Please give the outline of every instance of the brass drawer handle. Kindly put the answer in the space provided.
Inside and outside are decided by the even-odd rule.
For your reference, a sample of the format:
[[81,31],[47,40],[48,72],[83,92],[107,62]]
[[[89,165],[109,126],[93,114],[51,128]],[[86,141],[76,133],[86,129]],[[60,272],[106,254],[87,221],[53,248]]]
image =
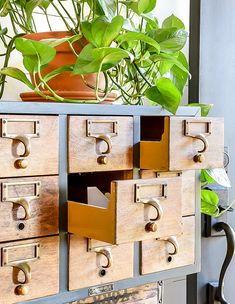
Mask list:
[[148,201],[147,204],[155,208],[157,212],[157,214],[156,218],[150,219],[152,221],[157,221],[161,219],[163,215],[163,209],[158,200],[156,199],[152,199]]
[[30,282],[31,278],[31,269],[28,263],[23,263],[19,264],[14,264],[16,265],[12,264],[12,265],[13,268],[17,268],[18,269],[24,273],[24,276],[25,278],[23,282],[19,281],[17,282],[20,284],[28,284]]
[[25,150],[25,152],[21,155],[18,156],[22,157],[26,157],[30,155],[31,149],[31,145],[29,137],[21,135],[17,136],[13,139],[20,141],[22,143],[23,143]]
[[112,150],[112,144],[111,137],[109,135],[103,134],[99,134],[101,135],[97,135],[96,138],[102,140],[107,144],[107,148],[106,150],[101,153],[103,154],[110,154]]
[[21,220],[27,220],[31,218],[30,203],[29,205],[30,201],[29,200],[22,198],[23,199],[19,199],[19,200],[14,202],[14,204],[16,204],[20,206],[24,209],[25,215],[22,219],[18,219]]
[[[25,215],[22,219],[18,219],[21,220],[27,220],[31,218],[30,203],[31,201],[35,199],[39,199],[41,190],[41,182],[37,181],[33,182],[28,182],[8,183],[2,183],[2,202],[7,203],[12,203],[20,206],[24,209]],[[32,195],[23,197],[13,197],[9,195],[9,187],[20,186],[24,187],[29,185],[33,185],[34,187],[34,192]]]
[[[189,119],[184,121],[184,135],[190,137],[200,140],[203,144],[203,148],[197,152],[199,153],[193,157],[194,162],[198,162],[201,163],[205,161],[205,157],[202,153],[206,152],[207,151],[209,147],[209,143],[207,138],[205,137],[212,134],[212,123],[209,119],[208,121],[197,119]],[[200,124],[198,123],[202,123],[206,125],[206,128],[205,133],[203,133],[195,134],[190,131],[190,124]]]
[[107,264],[105,265],[100,265],[101,268],[105,268],[106,269],[112,267],[113,263],[113,259],[111,251],[109,248],[105,248],[101,247],[99,248],[95,248],[94,250],[98,255],[102,255],[105,256],[107,260]]
[[178,254],[179,250],[179,243],[176,237],[174,236],[172,236],[168,238],[167,237],[166,241],[173,245],[174,249],[174,250],[173,252],[169,252],[169,255],[173,256],[174,255]]

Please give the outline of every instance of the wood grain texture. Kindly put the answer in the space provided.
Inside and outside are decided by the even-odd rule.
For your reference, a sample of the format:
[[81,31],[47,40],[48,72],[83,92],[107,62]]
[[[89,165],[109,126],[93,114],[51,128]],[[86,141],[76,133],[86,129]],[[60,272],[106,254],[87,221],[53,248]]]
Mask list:
[[[18,141],[6,138],[0,137],[0,164],[1,168],[0,173],[0,177],[7,177],[28,176],[43,175],[58,174],[58,148],[59,130],[58,117],[54,116],[9,115],[0,115],[0,124],[3,118],[13,119],[36,119],[40,121],[40,138],[30,138],[31,146],[31,150],[30,155],[24,158],[23,159],[27,159],[28,163],[28,167],[25,169],[17,169],[14,162],[18,159],[22,159],[22,158],[18,156],[24,153],[24,147],[22,143]],[[30,134],[34,133],[33,123],[25,122],[15,122],[13,123],[9,123],[9,132],[21,135]]]
[[[15,294],[15,288],[19,285],[16,280],[16,272],[14,268],[10,266],[0,267],[0,276],[1,280],[0,289],[0,304],[10,304],[27,301],[28,300],[41,297],[44,297],[58,293],[59,289],[59,237],[48,237],[44,238],[41,238],[23,241],[20,241],[0,244],[0,249],[10,246],[15,246],[34,243],[40,243],[40,257],[37,261],[29,262],[32,274],[30,282],[26,286],[28,287],[29,291],[28,295],[23,296],[19,296]],[[22,258],[23,255],[21,247],[14,250],[14,259]]]
[[[0,242],[10,241],[15,240],[57,234],[58,232],[58,212],[59,214],[58,205],[59,194],[58,191],[58,176],[50,176],[42,177],[38,177],[22,178],[0,179],[0,215],[1,213],[0,222]],[[25,196],[29,196],[35,193],[35,182],[41,182],[41,188],[39,198],[31,200],[29,203],[30,208],[31,218],[26,220],[21,220],[25,215],[23,208],[17,204],[13,204],[7,200],[7,202],[3,201],[2,188],[3,183],[17,183],[13,186],[9,186],[9,194],[10,198],[14,197],[19,199]],[[19,224],[24,225],[24,230],[19,229]],[[32,184],[25,185],[19,183],[27,183],[32,181]]]
[[195,213],[195,185],[196,179],[194,170],[171,172],[160,172],[149,170],[141,170],[140,175],[141,173],[141,178],[147,179],[152,178],[166,178],[177,177],[181,173],[182,181],[182,216],[187,216],[196,214]]
[[[131,241],[136,241],[166,236],[173,234],[179,234],[182,230],[182,216],[181,212],[182,206],[182,183],[181,178],[164,179],[158,178],[158,179],[119,181],[114,182],[115,195],[115,199],[117,203],[116,207],[117,219],[116,227],[117,231],[117,243],[123,243]],[[150,219],[156,217],[156,210],[151,206],[144,204],[135,202],[135,184],[142,185],[147,185],[145,195],[141,198],[146,199],[155,198],[160,184],[167,184],[167,198],[160,199],[159,202],[163,210],[163,215],[161,219],[157,221],[157,232],[145,232],[145,225],[149,222],[151,222]],[[148,187],[148,185],[152,185],[156,185]]]
[[212,134],[206,135],[209,145],[208,151],[202,154],[205,156],[205,161],[202,163],[198,163],[194,162],[193,158],[203,147],[202,141],[184,135],[184,120],[187,120],[187,118],[175,117],[170,117],[170,135],[169,158],[170,160],[169,167],[171,171],[178,170],[198,169],[213,168],[219,168],[223,167],[224,155],[224,122],[223,118],[205,118],[207,117],[190,118],[190,121],[195,121],[199,120],[205,123],[190,123],[190,131],[194,134],[203,134],[206,132],[206,122],[211,121]]
[[141,274],[146,274],[165,270],[188,265],[194,264],[195,258],[195,219],[194,215],[189,217],[183,217],[183,234],[177,235],[177,239],[179,243],[179,251],[177,255],[172,256],[172,261],[168,263],[169,252],[173,252],[173,246],[168,242],[164,240],[156,240],[156,239],[144,241],[141,244],[142,248],[141,265]]
[[[114,244],[120,244],[148,239],[155,237],[161,237],[180,233],[182,229],[182,186],[181,177],[173,177],[169,179],[163,179],[159,178],[144,180],[145,179],[113,181],[111,184],[111,193],[108,208],[102,208],[90,205],[73,202],[68,202],[68,231],[74,234]],[[157,213],[154,207],[143,203],[136,203],[135,194],[136,185],[140,185],[141,189],[141,199],[148,200],[161,196],[160,190],[163,184],[167,184],[167,198],[160,198],[159,203],[163,210],[163,217],[156,222],[157,228],[157,232],[146,232],[145,227],[147,223],[151,222],[151,219],[156,217]]]
[[[133,244],[125,244],[113,247],[111,247],[111,250],[113,258],[113,267],[106,269],[106,275],[102,277],[98,274],[100,270],[98,262],[98,256],[95,252],[87,251],[87,238],[79,237],[74,235],[70,235],[69,252],[69,290],[73,290],[81,288],[86,287],[97,285],[120,280],[133,277]],[[106,260],[104,260],[104,264],[107,264]]]
[[136,287],[117,291],[106,294],[91,297],[69,303],[67,304],[115,304],[123,303],[126,304],[157,304],[158,302],[158,287],[157,283],[154,283],[150,284],[143,285]]
[[[69,119],[69,173],[101,171],[123,170],[132,169],[133,167],[133,117],[93,116],[71,116]],[[117,128],[118,135],[111,138],[112,144],[112,151],[108,154],[101,154],[108,148],[105,142],[92,137],[87,136],[87,120],[99,121],[95,123],[91,131],[100,134],[112,132],[112,123],[101,123],[106,120],[112,121],[118,121]],[[106,165],[98,164],[97,158],[102,155],[106,155],[108,160]]]

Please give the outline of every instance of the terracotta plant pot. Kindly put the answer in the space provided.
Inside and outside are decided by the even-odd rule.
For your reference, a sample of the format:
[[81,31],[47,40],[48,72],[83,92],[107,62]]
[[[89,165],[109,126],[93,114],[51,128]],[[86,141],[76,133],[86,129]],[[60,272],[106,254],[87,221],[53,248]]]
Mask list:
[[[94,100],[96,99],[94,90],[86,85],[82,79],[80,75],[72,76],[70,72],[64,72],[50,80],[48,84],[56,93],[62,97],[67,98],[71,98],[79,100]],[[76,57],[73,53],[67,42],[65,42],[55,48],[57,53],[54,59],[49,63],[47,67],[42,69],[41,72],[42,76],[43,76],[65,65],[72,64],[76,63]],[[67,37],[72,35],[70,32],[63,31],[59,32],[48,32],[34,33],[26,35],[23,37],[30,40],[39,41],[47,39],[59,39]],[[33,92],[27,92],[20,95],[22,100],[27,101],[29,100],[34,101],[42,101],[43,98],[37,94]],[[83,48],[87,43],[86,39],[83,38],[73,44],[77,54],[79,54]],[[96,74],[90,74],[84,76],[88,84],[95,86],[96,80]],[[105,86],[104,77],[103,78],[101,74],[99,86],[102,90]],[[109,94],[107,101],[110,102],[115,100],[116,94]],[[34,83],[33,77],[30,75],[32,83]],[[48,91],[44,91],[45,93]]]

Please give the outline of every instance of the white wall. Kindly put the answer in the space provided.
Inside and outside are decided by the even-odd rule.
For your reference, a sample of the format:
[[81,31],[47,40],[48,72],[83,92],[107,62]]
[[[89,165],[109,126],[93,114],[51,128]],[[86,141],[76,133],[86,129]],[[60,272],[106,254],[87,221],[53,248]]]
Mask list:
[[[186,25],[186,28],[189,29],[189,6],[190,0],[158,0],[158,2],[156,10],[156,14],[160,22],[161,22],[167,17],[173,13],[177,16],[183,20]],[[20,93],[30,90],[26,86],[15,80],[7,77],[7,83],[5,87],[5,91],[2,100],[20,100],[19,95]],[[53,15],[50,16],[52,23],[53,30],[65,30],[63,23],[60,20],[60,18],[55,17],[56,13],[53,9],[49,12]],[[45,18],[40,14],[35,14],[35,18],[38,29],[42,32],[44,31],[48,31],[48,27]],[[10,65],[17,67],[22,69],[22,59],[21,55],[16,52],[11,56]],[[9,20],[1,18],[1,22],[3,27],[9,25]],[[187,103],[187,88],[183,101],[183,103]],[[188,46],[185,47],[185,53],[188,54]],[[2,57],[0,57],[0,66],[2,66]],[[2,48],[1,44],[0,48]]]

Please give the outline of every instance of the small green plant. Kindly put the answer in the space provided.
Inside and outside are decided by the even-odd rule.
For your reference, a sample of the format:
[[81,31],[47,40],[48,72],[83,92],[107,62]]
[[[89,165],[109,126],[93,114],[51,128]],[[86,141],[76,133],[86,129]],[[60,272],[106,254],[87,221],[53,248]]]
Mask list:
[[[147,100],[153,105],[159,105],[175,114],[180,103],[189,74],[187,61],[182,51],[188,36],[182,21],[173,15],[165,19],[160,28],[157,18],[153,13],[156,6],[156,0],[123,1],[113,0],[73,0],[69,1],[55,0],[40,1],[30,0],[7,0],[7,4],[0,0],[0,10],[10,17],[15,35],[37,31],[33,18],[34,9],[40,9],[47,18],[49,30],[51,27],[47,11],[52,6],[59,15],[72,36],[58,41],[27,41],[23,38],[16,38],[13,45],[23,56],[23,62],[26,70],[39,78],[40,82],[34,85],[29,81],[24,73],[14,67],[9,67],[5,64],[1,71],[2,79],[8,76],[15,78],[23,82],[30,88],[47,99],[63,102],[74,100],[66,100],[53,91],[47,83],[50,79],[65,71],[69,71],[73,75],[81,75],[85,83],[84,75],[96,72],[97,78],[94,90],[96,94],[97,102],[104,100],[108,93],[114,90],[118,92],[118,98],[122,99],[125,104],[135,104],[142,105]],[[50,74],[42,77],[41,70],[52,61],[55,56],[55,47],[66,40],[77,58],[75,65],[64,66]],[[88,42],[80,54],[76,54],[74,43],[78,43],[81,37],[85,37]],[[98,85],[101,72],[103,74],[106,82],[105,89],[101,90]],[[42,88],[45,88],[51,92],[51,96],[43,96]],[[72,4],[73,10],[71,15],[66,8],[66,3]]]
[[201,194],[201,212],[204,214],[214,217],[219,217],[230,209],[235,202],[235,200],[233,200],[230,204],[229,202],[225,205],[227,206],[225,210],[221,211],[219,207],[219,198],[216,192],[214,191],[210,188],[212,184],[216,183],[223,186],[228,188],[231,187],[230,182],[225,170],[223,169],[212,169],[208,170],[202,170],[201,173],[201,177],[200,177],[202,185]]

